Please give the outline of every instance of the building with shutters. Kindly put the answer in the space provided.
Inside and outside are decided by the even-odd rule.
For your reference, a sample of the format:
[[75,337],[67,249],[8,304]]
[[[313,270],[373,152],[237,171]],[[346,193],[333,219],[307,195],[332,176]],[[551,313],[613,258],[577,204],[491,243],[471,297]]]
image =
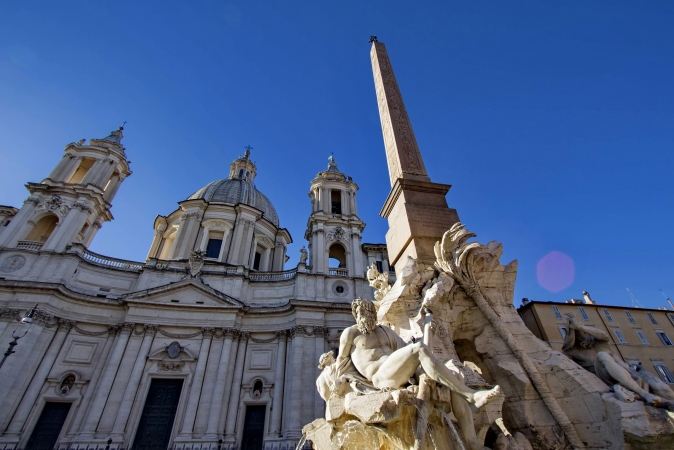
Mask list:
[[357,296],[373,297],[364,273],[371,263],[389,273],[385,244],[362,244],[360,240],[365,224],[358,218],[356,182],[340,171],[334,160],[310,182],[310,212],[305,236],[309,246],[296,267],[285,268],[287,245],[293,241],[269,199],[255,187],[256,169],[248,151],[232,163],[227,177],[210,183],[178,203],[176,211],[157,216],[146,262],[134,262],[94,253],[87,249],[102,225],[113,218],[110,211],[116,192],[131,173],[121,127],[104,138],[67,144],[63,158],[42,182],[26,184],[30,195],[20,208],[0,207],[0,346],[9,344],[24,312],[38,305],[31,327],[0,370],[0,448],[75,448],[286,449],[296,447],[303,425],[324,414],[324,403],[315,388],[319,355],[338,346],[339,332],[353,323],[349,302]]
[[634,367],[640,362],[647,371],[657,375],[665,382],[670,384],[674,389],[674,311],[654,309],[615,306],[598,304],[586,296],[586,300],[571,300],[565,303],[540,301],[524,299],[518,311],[527,327],[540,339],[546,341],[553,349],[561,351],[566,334],[567,314],[572,314],[575,319],[584,325],[595,327],[605,331],[611,338],[612,353]]

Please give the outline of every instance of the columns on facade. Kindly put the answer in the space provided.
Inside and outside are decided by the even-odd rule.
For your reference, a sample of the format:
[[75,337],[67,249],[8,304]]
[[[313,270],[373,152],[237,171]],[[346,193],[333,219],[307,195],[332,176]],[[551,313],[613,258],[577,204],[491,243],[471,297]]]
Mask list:
[[122,325],[120,333],[116,337],[111,356],[106,365],[100,383],[81,431],[80,436],[84,438],[93,436],[99,422],[104,409],[118,369],[125,351],[128,340],[130,335],[133,331],[135,324],[130,323],[126,323]]
[[198,222],[201,215],[199,211],[193,211],[188,213],[184,213],[181,218],[181,222],[175,240],[172,253],[170,258],[188,258],[198,231]]
[[363,257],[362,252],[361,237],[360,233],[354,231],[351,234],[352,250],[354,265],[353,263],[354,272],[349,276],[363,277],[365,270],[363,266]]
[[254,249],[252,246],[254,243],[254,235],[255,221],[247,221],[247,231],[245,239],[243,242],[244,248],[244,252],[241,260],[243,264],[248,264],[248,268],[252,270],[252,263],[254,256]]
[[79,432],[86,412],[96,391],[104,367],[109,355],[119,328],[119,326],[108,326],[108,333],[101,355],[100,361],[93,373],[91,379],[84,395],[79,405],[74,419],[70,428],[70,431],[67,436],[72,437]]
[[[301,421],[302,406],[303,378],[300,373],[295,373],[292,378],[291,393],[288,397],[291,403],[289,407],[290,416],[289,420],[287,437],[292,438],[299,438],[301,435],[301,430],[303,425]],[[293,367],[298,368],[302,368],[304,364],[304,341],[305,329],[301,326],[296,326],[290,330],[290,337],[292,341],[293,363]]]
[[108,203],[113,199],[121,184],[124,178],[118,173],[112,176],[107,183],[103,185],[104,193],[104,198]]
[[186,409],[180,433],[178,438],[192,438],[192,434],[196,417],[197,409],[201,392],[209,352],[214,330],[211,328],[202,328],[202,333],[203,337],[196,367],[192,380]]
[[18,241],[24,238],[28,232],[28,228],[27,223],[33,215],[36,207],[39,203],[38,198],[30,197],[25,200],[23,205],[17,214],[12,219],[5,229],[3,233],[0,233],[0,246],[5,247],[14,247]]
[[[315,351],[314,364],[310,365],[314,370],[313,380],[316,380],[321,373],[321,369],[318,368],[319,359],[325,351],[325,335],[326,337],[329,329],[322,327],[314,327]],[[317,389],[313,389],[314,397],[314,417],[324,417],[325,409],[325,403],[319,394]]]
[[331,198],[329,189],[326,187],[321,187],[322,193],[323,203],[322,201],[323,211],[324,213],[329,214],[331,211]]
[[220,366],[220,362],[224,345],[224,335],[223,330],[216,330],[214,337],[214,341],[212,341],[208,357],[208,361],[205,372],[202,391],[206,395],[202,395],[199,400],[195,424],[193,430],[194,437],[200,437],[206,432],[208,423],[211,406],[214,400],[214,391],[216,387],[216,380]]
[[73,205],[73,206],[65,217],[54,230],[42,249],[48,250],[63,251],[67,245],[72,243],[86,221],[89,214],[93,212],[91,207],[79,201]]
[[61,182],[67,182],[67,176],[74,171],[79,163],[83,159],[80,157],[78,157],[71,153],[65,153],[62,159],[56,166],[49,175],[48,178],[54,181]]
[[237,418],[237,413],[239,406],[241,388],[247,344],[249,337],[249,332],[242,332],[241,338],[238,349],[234,376],[227,415],[225,430],[225,440],[232,442],[235,438],[234,434]]
[[276,364],[274,382],[274,389],[272,402],[270,434],[278,437],[281,433],[281,423],[283,408],[284,384],[285,374],[286,352],[288,331],[284,330],[275,332],[279,340]]
[[224,337],[224,341],[220,355],[217,371],[217,375],[211,401],[206,432],[203,438],[214,440],[218,438],[219,430],[218,426],[220,422],[223,404],[225,400],[225,392],[228,368],[230,365],[230,354],[232,350],[232,343],[233,339],[236,334],[236,330],[228,329],[223,329]]
[[316,248],[313,250],[316,255],[316,266],[314,270],[315,273],[320,273],[327,274],[328,270],[328,256],[327,252],[325,248],[325,240],[324,231],[321,227],[320,229],[316,230]]
[[227,367],[225,381],[225,387],[223,395],[223,400],[221,406],[221,412],[217,427],[217,433],[224,436],[224,432],[231,399],[231,395],[235,370],[235,366],[238,353],[238,350],[242,340],[242,333],[238,330],[232,330],[233,337],[231,349],[229,355],[229,363]]
[[236,221],[231,243],[231,247],[230,251],[228,255],[228,263],[235,265],[240,265],[242,260],[239,258],[243,237],[244,229],[249,221],[239,217]]
[[115,441],[122,441],[127,421],[138,389],[149,352],[155,335],[157,331],[157,325],[144,325],[144,336],[130,376],[127,382],[120,406],[117,413],[110,437]]
[[29,414],[33,407],[54,363],[69,332],[75,322],[59,319],[58,329],[49,347],[23,396],[15,413],[5,433],[5,436],[19,436]]

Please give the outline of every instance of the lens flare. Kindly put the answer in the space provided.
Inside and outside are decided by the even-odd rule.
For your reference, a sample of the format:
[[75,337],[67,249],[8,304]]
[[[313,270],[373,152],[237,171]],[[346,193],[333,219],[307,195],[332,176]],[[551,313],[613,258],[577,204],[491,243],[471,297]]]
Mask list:
[[557,293],[563,290],[572,284],[574,280],[575,272],[574,264],[572,258],[565,254],[557,251],[552,251],[538,261],[536,271],[539,285],[550,292]]

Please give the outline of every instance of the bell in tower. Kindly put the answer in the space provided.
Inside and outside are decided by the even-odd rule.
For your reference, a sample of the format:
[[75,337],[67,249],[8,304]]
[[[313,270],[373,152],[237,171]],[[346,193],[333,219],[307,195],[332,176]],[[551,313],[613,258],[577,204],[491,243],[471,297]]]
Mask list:
[[309,242],[309,262],[310,272],[333,276],[356,277],[363,277],[364,270],[361,243],[362,232],[366,224],[360,220],[357,214],[356,192],[359,188],[350,177],[340,172],[333,156],[330,156],[327,170],[319,173],[316,178],[312,180],[309,195],[311,199],[312,211],[308,223],[305,237]]

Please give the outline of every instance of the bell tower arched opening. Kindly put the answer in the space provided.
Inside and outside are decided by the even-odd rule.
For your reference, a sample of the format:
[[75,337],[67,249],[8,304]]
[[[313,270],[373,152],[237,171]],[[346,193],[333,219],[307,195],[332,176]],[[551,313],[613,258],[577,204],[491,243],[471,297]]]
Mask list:
[[329,268],[347,268],[347,264],[346,251],[344,247],[338,243],[334,243],[329,249],[329,256],[328,254],[329,262]]
[[48,240],[59,221],[58,217],[55,215],[50,213],[41,218],[37,222],[29,232],[25,239],[26,241],[39,242],[44,243]]

